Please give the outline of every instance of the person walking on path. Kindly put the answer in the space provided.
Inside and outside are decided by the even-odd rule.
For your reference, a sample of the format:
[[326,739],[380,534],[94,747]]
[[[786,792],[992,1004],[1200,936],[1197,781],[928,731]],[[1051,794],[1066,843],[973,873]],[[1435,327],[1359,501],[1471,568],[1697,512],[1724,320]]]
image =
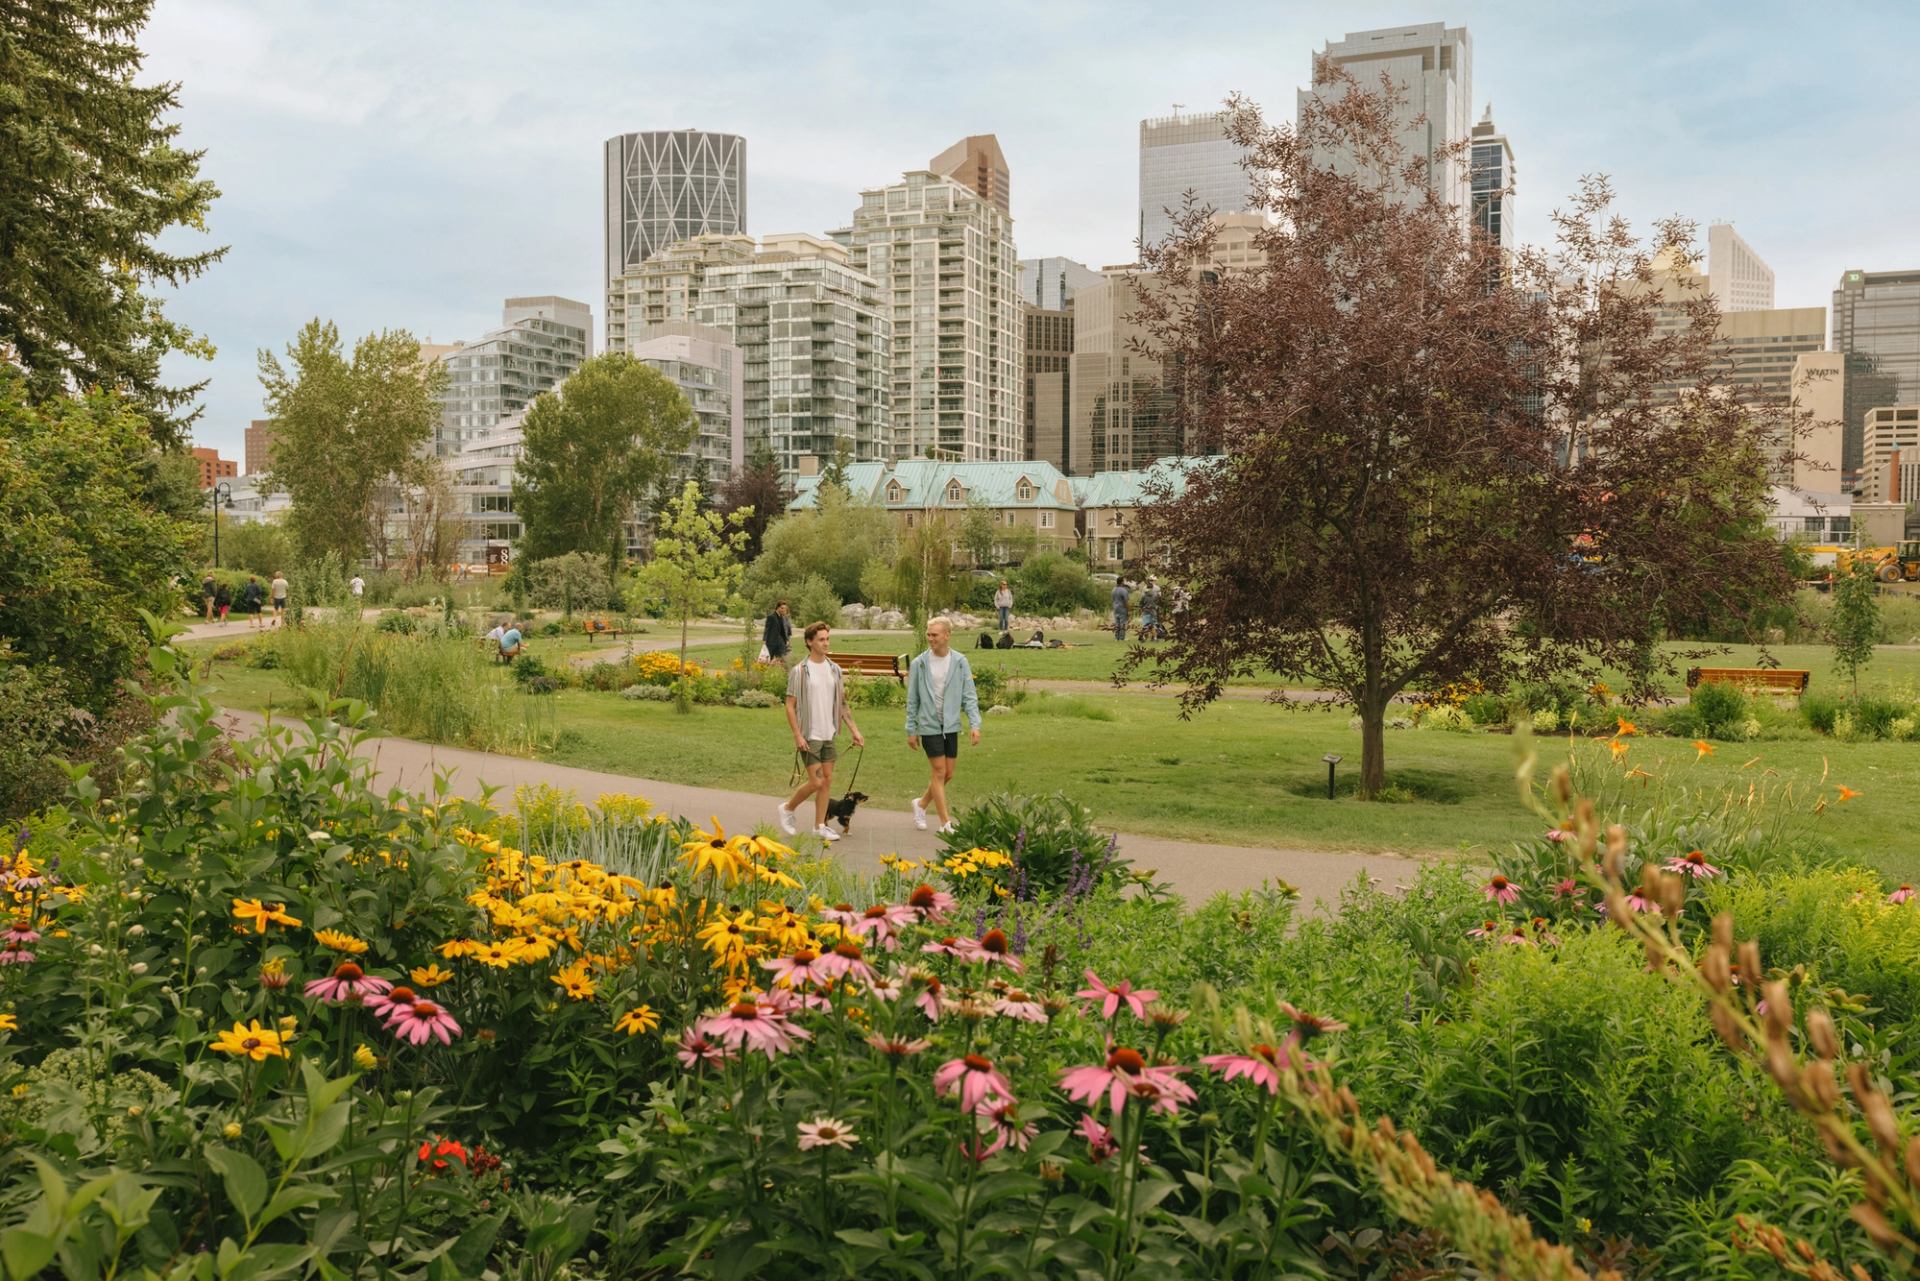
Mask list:
[[1129,617],[1129,594],[1126,580],[1122,577],[1116,581],[1111,598],[1113,632],[1116,640],[1125,641]]
[[273,625],[277,627],[281,625],[288,598],[289,587],[283,573],[276,570],[270,585],[270,598],[274,615]]
[[261,627],[263,606],[266,596],[266,589],[259,581],[256,575],[249,575],[248,581],[242,590],[239,603],[241,611],[248,616],[250,630],[257,630]]
[[955,773],[963,712],[969,725],[971,741],[976,747],[980,740],[981,718],[973,675],[966,654],[951,650],[951,624],[938,616],[927,623],[928,649],[915,657],[910,666],[907,685],[906,728],[909,748],[924,750],[930,765],[930,782],[925,792],[910,803],[916,828],[926,830],[928,806],[932,806],[938,816],[940,833],[953,831],[947,790]]
[[824,620],[808,624],[803,634],[808,656],[790,670],[785,701],[786,718],[808,776],[790,798],[776,807],[780,829],[789,836],[796,833],[795,812],[801,801],[814,797],[814,834],[828,844],[840,838],[827,822],[838,731],[843,724],[850,730],[854,746],[864,748],[864,737],[848,711],[843,670],[828,658],[831,630]]
[[790,648],[790,644],[793,627],[790,615],[789,603],[785,600],[780,600],[766,618],[763,636],[764,661],[785,663]]
[[201,593],[203,604],[204,621],[210,623],[214,621],[214,602],[217,590],[216,580],[212,572],[208,571],[203,578],[201,585]]
[[1160,639],[1159,615],[1162,601],[1161,592],[1156,579],[1149,578],[1141,596],[1140,607],[1140,631],[1143,639]]
[[213,602],[219,623],[224,625],[233,600],[231,589],[224,583],[219,583],[216,588]]
[[993,601],[998,613],[998,630],[1004,633],[1010,630],[1011,611],[1013,604],[1013,596],[1008,582],[1004,579],[999,582]]
[[357,612],[362,608],[365,585],[364,579],[356,573],[349,583],[349,587],[353,603]]

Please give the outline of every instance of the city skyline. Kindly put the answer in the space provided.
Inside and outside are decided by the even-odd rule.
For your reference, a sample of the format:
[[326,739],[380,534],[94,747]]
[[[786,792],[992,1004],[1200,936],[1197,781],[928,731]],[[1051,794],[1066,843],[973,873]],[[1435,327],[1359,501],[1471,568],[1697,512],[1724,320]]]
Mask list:
[[[741,135],[750,149],[747,233],[822,232],[846,224],[863,190],[892,183],[959,137],[996,134],[1014,176],[1011,212],[1020,257],[1071,257],[1096,267],[1133,259],[1141,118],[1207,109],[1237,88],[1272,112],[1289,112],[1317,51],[1349,31],[1430,21],[1469,28],[1474,44],[1473,119],[1490,101],[1525,166],[1518,239],[1537,244],[1582,172],[1609,172],[1636,227],[1678,211],[1701,226],[1729,220],[1777,272],[1777,306],[1824,306],[1843,271],[1920,268],[1909,215],[1920,179],[1902,159],[1920,108],[1874,91],[1903,70],[1894,51],[1920,31],[1920,17],[1889,4],[1843,26],[1817,27],[1783,6],[1703,5],[1685,12],[1625,3],[1603,23],[1509,3],[1355,4],[1338,11],[1228,4],[1203,31],[1164,21],[1146,4],[1072,5],[1036,15],[989,3],[960,31],[917,17],[875,28],[854,13],[814,6],[806,43],[783,38],[793,11],[749,5],[693,59],[679,36],[621,8],[587,7],[544,18],[501,5],[466,6],[457,25],[430,11],[308,6],[263,12],[218,0],[161,0],[141,80],[180,79],[182,145],[207,150],[203,171],[224,190],[211,215],[212,242],[232,245],[227,261],[173,297],[169,311],[220,347],[215,362],[177,361],[176,379],[211,378],[194,441],[238,458],[246,424],[260,414],[255,349],[281,346],[314,314],[335,319],[347,336],[399,325],[437,343],[475,339],[494,325],[501,297],[538,293],[602,301],[602,144],[617,133],[689,127]],[[438,56],[425,64],[408,52],[430,43]],[[1783,96],[1781,83],[1819,90]]]

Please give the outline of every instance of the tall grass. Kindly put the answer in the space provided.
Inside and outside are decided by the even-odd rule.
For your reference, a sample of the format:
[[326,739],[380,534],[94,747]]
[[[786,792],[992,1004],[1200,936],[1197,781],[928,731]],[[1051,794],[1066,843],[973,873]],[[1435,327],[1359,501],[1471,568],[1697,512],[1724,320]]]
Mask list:
[[281,670],[292,687],[328,696],[361,699],[375,710],[388,733],[491,752],[530,755],[551,746],[557,738],[557,720],[550,700],[529,698],[516,691],[503,670],[490,663],[483,646],[432,627],[413,634],[383,633],[364,621],[345,616],[321,622],[310,617],[302,627],[281,629],[273,636]]

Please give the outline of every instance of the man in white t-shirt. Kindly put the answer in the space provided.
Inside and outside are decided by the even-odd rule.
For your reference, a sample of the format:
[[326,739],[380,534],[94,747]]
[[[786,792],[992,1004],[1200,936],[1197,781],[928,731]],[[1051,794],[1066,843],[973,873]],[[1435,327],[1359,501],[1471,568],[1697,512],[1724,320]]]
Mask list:
[[814,834],[829,844],[840,837],[826,822],[839,726],[846,724],[855,747],[864,747],[864,738],[847,709],[843,670],[828,658],[831,633],[827,622],[813,622],[804,631],[807,657],[790,670],[785,704],[786,716],[797,748],[806,767],[807,778],[788,800],[777,807],[778,820],[784,834],[796,834],[795,809],[811,795],[814,799],[815,819]]

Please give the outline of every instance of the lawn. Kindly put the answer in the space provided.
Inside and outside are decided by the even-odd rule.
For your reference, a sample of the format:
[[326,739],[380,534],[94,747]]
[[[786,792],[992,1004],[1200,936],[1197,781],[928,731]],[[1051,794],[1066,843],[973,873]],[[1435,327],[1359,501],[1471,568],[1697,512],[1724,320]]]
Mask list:
[[[1518,801],[1514,777],[1518,740],[1506,734],[1397,730],[1388,737],[1388,767],[1398,801],[1326,800],[1326,753],[1340,754],[1339,782],[1351,786],[1361,750],[1344,711],[1287,709],[1248,701],[1224,701],[1183,723],[1170,700],[1103,694],[1067,698],[1034,696],[1015,713],[987,718],[982,746],[963,746],[956,796],[961,802],[995,791],[1063,791],[1087,803],[1112,828],[1223,843],[1278,847],[1437,852],[1483,851],[1538,831],[1539,823]],[[1656,776],[1712,787],[1793,780],[1797,804],[1811,810],[1823,769],[1861,795],[1809,820],[1811,834],[1900,878],[1920,880],[1920,851],[1909,848],[1914,799],[1920,796],[1920,745],[1905,743],[1844,744],[1822,739],[1722,745],[1704,760],[1684,740],[1636,738],[1627,762]],[[704,706],[683,717],[667,707],[584,690],[547,695],[562,736],[547,760],[610,772],[777,795],[788,783],[793,764],[791,741],[778,711]],[[888,808],[900,808],[924,785],[924,759],[906,747],[899,708],[857,711],[874,759],[861,764],[860,788]],[[295,701],[277,673],[221,662],[213,672],[223,703],[254,708]],[[1566,738],[1536,740],[1541,775],[1570,750]],[[1605,752],[1584,740],[1573,747],[1597,761]]]

